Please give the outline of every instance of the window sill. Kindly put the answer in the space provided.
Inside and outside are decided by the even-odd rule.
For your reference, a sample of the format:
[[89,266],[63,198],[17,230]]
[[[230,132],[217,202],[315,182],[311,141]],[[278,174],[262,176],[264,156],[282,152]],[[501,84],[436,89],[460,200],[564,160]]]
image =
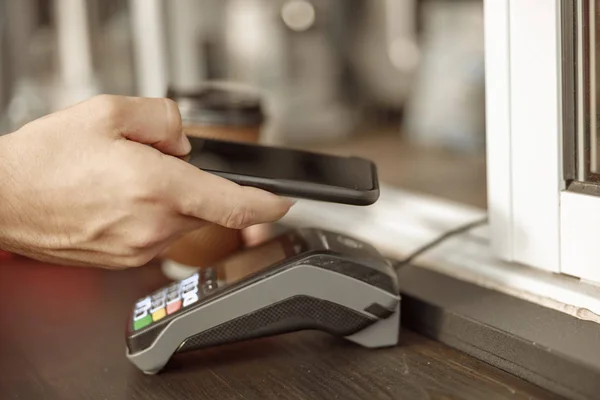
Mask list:
[[[434,197],[417,194],[383,185],[380,199],[375,205],[367,207],[357,207],[300,200],[281,223],[296,226],[311,226],[346,232],[375,245],[382,253],[391,258],[400,259],[447,231],[485,216],[484,210]],[[414,264],[468,282],[491,289],[586,320],[600,322],[600,287],[565,275],[555,274],[513,263],[504,262],[495,257],[491,250],[488,227],[484,226],[467,233],[453,237],[414,260]]]
[[[572,278],[501,261],[494,257],[490,249],[487,226],[450,239],[414,260],[415,264],[401,267],[399,273],[402,301],[401,325],[444,343],[546,389],[569,398],[594,398],[597,394],[597,378],[600,374],[600,359],[595,351],[600,335],[600,288]],[[475,208],[383,186],[380,201],[372,206],[363,208],[305,201],[300,201],[281,222],[295,226],[311,226],[346,232],[375,245],[389,258],[402,259],[421,246],[453,228],[481,218],[486,212]]]

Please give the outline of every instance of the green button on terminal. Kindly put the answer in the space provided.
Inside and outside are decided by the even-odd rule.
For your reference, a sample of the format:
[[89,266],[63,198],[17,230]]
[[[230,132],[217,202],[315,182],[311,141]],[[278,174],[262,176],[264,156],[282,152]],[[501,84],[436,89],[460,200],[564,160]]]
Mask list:
[[134,330],[139,330],[151,324],[152,320],[152,317],[149,313],[145,316],[135,321],[134,322]]

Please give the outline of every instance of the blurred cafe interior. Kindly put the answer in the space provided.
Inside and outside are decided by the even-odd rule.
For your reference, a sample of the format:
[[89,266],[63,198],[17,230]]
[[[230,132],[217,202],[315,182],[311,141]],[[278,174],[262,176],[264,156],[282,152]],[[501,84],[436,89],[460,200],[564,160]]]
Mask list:
[[[142,374],[125,358],[123,332],[127,315],[140,298],[148,306],[153,291],[220,265],[243,265],[237,257],[227,258],[233,251],[268,258],[281,253],[251,252],[238,231],[210,225],[181,238],[150,264],[121,271],[53,265],[0,251],[0,398],[5,399],[398,399],[516,399],[598,399],[600,368],[600,264],[597,251],[600,233],[600,147],[597,44],[600,39],[599,0],[0,0],[0,140],[36,119],[99,94],[170,98],[178,104],[186,134],[368,158],[376,163],[382,193],[375,204],[361,207],[300,199],[278,223],[256,227],[262,239],[291,228],[307,226],[341,232],[378,248],[399,284],[392,294],[401,298],[398,346],[371,350],[313,332],[296,332],[176,356],[166,373],[151,377]],[[363,300],[359,294],[330,285],[323,291],[348,301]],[[165,306],[155,315],[145,308],[145,323],[165,324]],[[360,306],[359,314],[384,318],[391,310]],[[340,314],[321,313],[310,305],[307,316],[319,315],[327,322],[341,319]],[[340,244],[357,249],[359,243],[334,234]]]
[[167,95],[169,91],[188,92],[210,84],[226,84],[254,92],[266,116],[259,135],[262,142],[346,154],[362,155],[377,161],[383,183],[479,207],[485,207],[485,128],[483,22],[483,1],[351,0],[86,0],[1,0],[0,8],[0,133],[7,133],[34,119],[98,93],[159,97]]
[[[0,0],[0,136],[11,133],[33,120],[101,93],[176,99],[188,133],[203,131],[231,139],[372,159],[377,165],[382,191],[377,203],[366,208],[301,200],[276,227],[311,226],[346,232],[377,246],[388,257],[402,259],[441,234],[469,220],[485,216],[489,207],[489,147],[486,142],[486,65],[484,21],[495,21],[483,6],[500,8],[507,0]],[[600,305],[599,288],[575,287],[571,277],[559,278],[539,268],[533,272],[489,255],[489,232],[483,227],[424,257],[425,268],[408,265],[399,270],[403,300],[401,344],[382,352],[359,348],[308,333],[239,344],[178,358],[165,376],[145,377],[130,365],[123,352],[124,317],[135,300],[190,272],[164,262],[118,272],[38,264],[0,252],[0,398],[45,399],[240,399],[375,399],[484,398],[555,399],[554,393],[597,394],[600,357],[594,357],[596,371],[580,360],[593,355],[581,347],[599,337],[600,317],[579,304]],[[203,108],[190,94],[215,87],[234,93],[223,105],[241,112],[249,123],[240,129],[227,113],[203,115]],[[206,237],[208,246],[196,252],[185,242],[173,252],[203,258],[207,249],[228,251],[228,242]],[[561,353],[563,344],[573,351],[557,361],[548,357]],[[573,327],[576,333],[562,333],[556,326]],[[594,327],[578,328],[596,317]],[[544,7],[543,2],[530,2],[529,8]],[[557,331],[558,339],[543,336]],[[531,329],[530,321],[543,323]]]

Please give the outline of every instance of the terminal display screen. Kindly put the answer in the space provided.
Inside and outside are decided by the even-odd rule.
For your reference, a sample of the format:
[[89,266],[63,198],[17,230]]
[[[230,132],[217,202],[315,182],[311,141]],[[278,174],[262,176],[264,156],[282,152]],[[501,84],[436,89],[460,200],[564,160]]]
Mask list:
[[291,236],[283,236],[260,245],[243,250],[229,257],[212,267],[202,268],[191,276],[187,278],[160,289],[141,299],[135,303],[132,315],[132,324],[131,328],[133,332],[143,330],[153,324],[174,316],[195,305],[205,296],[212,293],[216,290],[230,286],[244,280],[249,277],[259,273],[267,268],[284,260],[288,257],[304,251],[304,247],[298,238]]

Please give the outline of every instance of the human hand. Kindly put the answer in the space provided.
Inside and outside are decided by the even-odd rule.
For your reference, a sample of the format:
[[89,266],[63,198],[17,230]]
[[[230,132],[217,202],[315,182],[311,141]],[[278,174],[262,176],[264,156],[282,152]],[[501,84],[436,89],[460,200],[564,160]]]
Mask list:
[[242,239],[243,243],[245,247],[251,247],[255,246],[264,242],[270,238],[273,237],[275,228],[274,228],[273,224],[258,224],[249,227],[241,231]]
[[147,263],[179,237],[210,222],[237,230],[257,224],[275,221],[284,216],[292,205],[291,201],[255,188],[244,187],[196,168],[179,158],[189,153],[190,145],[181,128],[181,118],[176,104],[170,100],[136,98],[102,95],[28,123],[17,132],[0,137],[0,248],[40,260],[70,265],[83,265],[113,268],[135,267]]

